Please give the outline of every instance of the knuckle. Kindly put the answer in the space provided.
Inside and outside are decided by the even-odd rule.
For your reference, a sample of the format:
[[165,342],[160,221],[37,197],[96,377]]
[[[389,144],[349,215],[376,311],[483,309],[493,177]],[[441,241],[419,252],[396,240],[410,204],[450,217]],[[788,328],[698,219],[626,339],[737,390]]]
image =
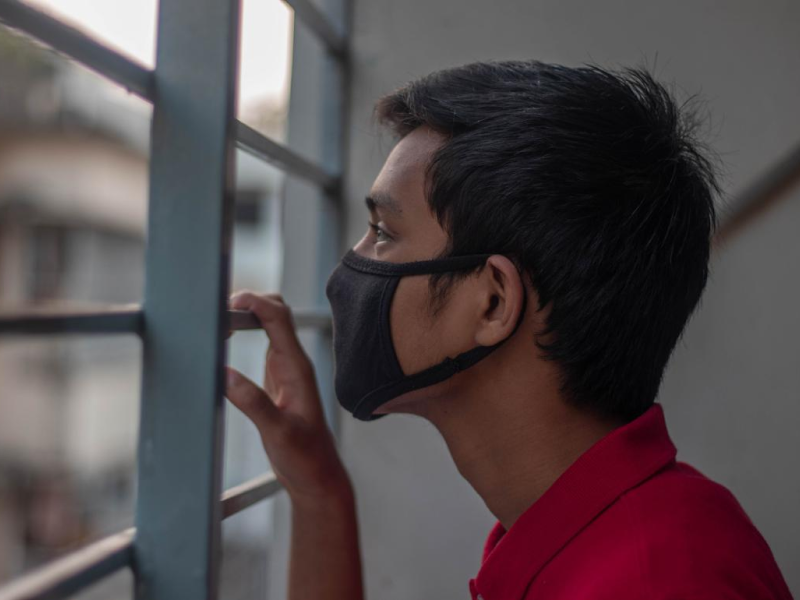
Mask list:
[[246,289],[244,290],[240,290],[231,296],[230,300],[230,304],[236,306],[240,307],[244,307],[252,304],[257,296],[251,291]]
[[287,305],[283,304],[271,304],[269,313],[267,313],[265,317],[291,323],[292,315],[291,309]]

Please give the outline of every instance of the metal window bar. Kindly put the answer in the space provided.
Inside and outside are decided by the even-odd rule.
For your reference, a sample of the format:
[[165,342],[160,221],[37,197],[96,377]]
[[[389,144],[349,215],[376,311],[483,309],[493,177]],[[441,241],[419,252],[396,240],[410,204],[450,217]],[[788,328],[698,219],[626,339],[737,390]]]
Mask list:
[[[146,600],[217,598],[220,520],[274,494],[280,486],[272,473],[220,493],[223,415],[222,366],[225,362],[224,331],[261,328],[251,313],[227,310],[228,282],[232,230],[234,145],[318,185],[330,199],[340,204],[340,167],[332,175],[290,149],[273,141],[234,119],[240,5],[233,0],[160,0],[158,20],[158,54],[156,71],[149,70],[64,23],[17,0],[0,0],[0,21],[43,42],[154,104],[151,144],[150,201],[144,306],[124,305],[91,312],[83,310],[32,311],[0,316],[0,334],[73,333],[138,333],[143,339],[142,399],[139,450],[139,497],[136,516],[137,526],[96,542],[15,580],[0,589],[0,600],[66,597],[126,566],[134,570],[137,599]],[[290,0],[297,18],[322,40],[341,73],[346,73],[346,40],[318,8],[306,0]],[[320,311],[294,311],[296,325],[323,331],[330,328],[330,316]],[[339,142],[326,145],[326,162],[338,165],[340,150]],[[344,76],[334,88],[336,109],[343,107]]]
[[[36,335],[101,333],[105,334],[134,333],[141,335],[144,329],[144,312],[137,303],[117,306],[103,306],[102,309],[44,310],[31,310],[6,314],[0,313],[0,335]],[[304,309],[292,311],[296,326],[301,329],[328,330],[331,326],[331,319],[329,313]],[[262,328],[254,314],[248,311],[228,310],[228,329],[232,331],[254,330]]]
[[0,313],[0,334],[6,335],[61,334],[103,333],[107,334],[122,333],[132,333],[141,334],[143,327],[143,312],[138,305],[122,305],[117,307],[105,306],[100,309],[87,310],[87,309],[60,310],[50,309],[32,309],[6,314]]

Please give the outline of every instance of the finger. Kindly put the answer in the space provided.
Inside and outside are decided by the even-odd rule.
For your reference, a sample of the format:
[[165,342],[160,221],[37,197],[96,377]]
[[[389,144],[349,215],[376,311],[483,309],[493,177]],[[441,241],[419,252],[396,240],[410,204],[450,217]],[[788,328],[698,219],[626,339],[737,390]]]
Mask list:
[[[244,290],[239,290],[230,294],[228,304],[228,309],[235,309],[236,307],[237,298],[244,293],[254,293],[249,290],[243,289]],[[227,340],[235,333],[235,330],[228,330],[226,337]]]
[[273,349],[272,344],[269,344],[267,348],[265,361],[264,366],[264,388],[270,396],[274,396],[277,392],[270,371],[270,360]]
[[239,371],[226,365],[226,387],[225,396],[258,427],[259,431],[275,427],[281,418],[281,412],[267,393]]
[[229,309],[238,309],[237,304],[242,296],[246,294],[253,295],[258,295],[253,290],[247,289],[240,289],[235,292],[231,293],[229,299]]
[[267,333],[271,344],[278,351],[293,355],[299,360],[306,362],[307,358],[298,338],[292,316],[291,309],[277,294],[259,295],[248,291],[244,291],[231,300],[231,308],[242,310],[250,310],[257,318]]

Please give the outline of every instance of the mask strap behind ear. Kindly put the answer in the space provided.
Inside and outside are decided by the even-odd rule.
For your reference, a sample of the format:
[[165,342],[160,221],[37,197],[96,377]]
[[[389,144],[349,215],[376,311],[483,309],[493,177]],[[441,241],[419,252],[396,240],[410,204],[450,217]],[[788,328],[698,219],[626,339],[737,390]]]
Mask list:
[[453,358],[447,357],[441,362],[413,375],[405,376],[401,379],[382,386],[363,398],[353,410],[353,415],[360,420],[370,421],[385,416],[390,413],[385,413],[373,415],[374,410],[389,400],[402,394],[440,382],[473,365],[498,348],[515,334],[522,322],[527,306],[527,292],[523,283],[523,300],[521,313],[513,330],[506,338],[491,346],[478,346],[462,353]]

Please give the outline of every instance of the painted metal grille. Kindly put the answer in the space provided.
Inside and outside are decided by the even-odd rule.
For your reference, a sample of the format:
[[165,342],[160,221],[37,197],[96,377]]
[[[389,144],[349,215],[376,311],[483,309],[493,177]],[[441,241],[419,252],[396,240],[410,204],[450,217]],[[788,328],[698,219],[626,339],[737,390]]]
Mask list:
[[[99,312],[32,312],[0,317],[0,334],[133,334],[141,337],[143,350],[136,526],[90,545],[13,581],[0,590],[0,600],[65,597],[123,568],[130,567],[135,577],[135,597],[144,600],[216,599],[217,595],[220,545],[220,521],[274,494],[281,487],[270,473],[223,492],[221,482],[225,340],[227,331],[259,328],[252,314],[228,310],[231,239],[233,234],[235,147],[239,148],[315,185],[328,205],[341,209],[341,123],[348,63],[343,2],[324,12],[309,0],[286,0],[295,12],[295,28],[304,27],[319,39],[333,68],[324,70],[326,137],[322,164],[317,164],[235,119],[240,9],[239,0],[160,0],[156,68],[150,71],[52,17],[16,0],[0,0],[0,22],[35,38],[74,59],[153,104],[145,288],[143,305],[110,306]],[[331,327],[327,314],[311,310],[294,312],[297,326],[323,333]]]

